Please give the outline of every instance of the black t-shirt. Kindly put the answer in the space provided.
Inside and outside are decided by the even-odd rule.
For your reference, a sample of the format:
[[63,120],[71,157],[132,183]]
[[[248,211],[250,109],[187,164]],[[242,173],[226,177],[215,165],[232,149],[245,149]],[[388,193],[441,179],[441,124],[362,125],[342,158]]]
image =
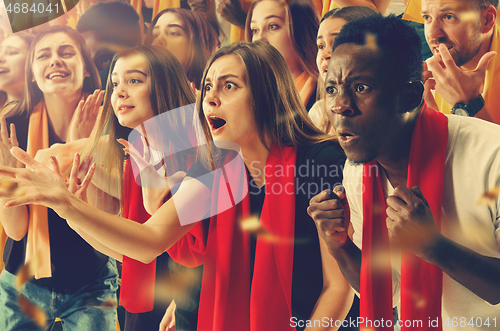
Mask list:
[[[48,220],[50,244],[52,274],[52,278],[32,279],[33,283],[46,287],[58,292],[72,292],[80,288],[97,280],[104,269],[109,258],[94,249],[86,242],[73,230],[69,227],[66,221],[58,216],[50,207],[48,210]],[[18,241],[8,238],[5,246],[3,259],[5,264],[5,269],[15,275],[24,264],[27,240],[27,235],[22,240]],[[16,131],[20,148],[26,150],[29,119],[24,116],[17,116],[7,119],[7,124],[14,123],[16,127]],[[57,142],[52,132],[49,127],[49,144],[51,145]]]
[[[343,151],[337,143],[329,141],[306,147],[297,147],[296,167],[297,171],[296,180],[295,221],[295,240],[293,260],[292,291],[292,315],[298,319],[305,320],[309,319],[323,287],[322,265],[318,233],[314,222],[307,213],[307,208],[312,197],[327,188],[333,189],[336,185],[340,185],[342,181],[342,172],[346,157]],[[250,208],[252,212],[261,211],[265,195],[265,188],[257,189],[256,184],[252,185],[249,180]],[[187,177],[198,178],[202,175],[209,173],[201,163],[197,162],[188,170]],[[201,182],[211,190],[213,183],[213,175],[211,180],[203,176]],[[252,262],[255,254],[251,258]]]

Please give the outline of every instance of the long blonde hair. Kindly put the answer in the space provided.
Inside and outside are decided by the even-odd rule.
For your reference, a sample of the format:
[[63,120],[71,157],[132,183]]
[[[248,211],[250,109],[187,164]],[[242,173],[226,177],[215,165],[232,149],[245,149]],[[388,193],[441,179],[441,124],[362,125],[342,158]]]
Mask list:
[[[161,47],[155,46],[138,46],[116,54],[113,59],[110,68],[104,101],[103,110],[82,152],[84,158],[93,153],[104,134],[108,133],[108,142],[98,147],[99,155],[103,155],[104,173],[111,178],[117,178],[118,192],[121,192],[120,201],[123,201],[121,186],[123,179],[123,167],[125,156],[123,148],[115,139],[120,138],[127,138],[131,130],[120,125],[111,104],[111,98],[113,87],[111,75],[118,59],[133,56],[142,56],[146,61],[148,69],[148,81],[152,111],[155,116],[173,109],[195,103],[194,93],[180,63],[171,52]],[[178,123],[167,123],[169,130],[176,130],[179,135],[183,133],[185,118],[177,118]],[[180,148],[190,148],[187,141],[185,146],[176,146]],[[183,144],[182,138],[176,144]],[[112,187],[108,187],[109,191],[114,191]],[[114,185],[109,180],[108,185]]]

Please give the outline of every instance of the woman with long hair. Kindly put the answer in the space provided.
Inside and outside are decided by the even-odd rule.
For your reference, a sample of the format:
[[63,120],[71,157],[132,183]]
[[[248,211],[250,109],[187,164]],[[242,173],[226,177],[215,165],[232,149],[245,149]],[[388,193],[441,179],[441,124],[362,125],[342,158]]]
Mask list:
[[[159,206],[152,206],[149,183],[139,177],[138,165],[130,158],[126,159],[122,143],[130,137],[137,137],[130,130],[135,129],[148,139],[144,147],[140,140],[127,147],[137,149],[161,164],[153,180],[161,182],[163,177],[174,174],[178,171],[187,171],[196,158],[194,152],[177,154],[175,159],[160,151],[167,151],[171,154],[185,150],[192,150],[188,132],[193,115],[173,113],[186,105],[184,111],[188,113],[195,101],[195,96],[180,63],[172,53],[162,47],[154,46],[140,46],[117,53],[110,64],[110,77],[107,84],[102,113],[82,153],[83,158],[90,155],[101,164],[102,169],[95,181],[107,184],[101,188],[107,192],[114,192],[121,202],[122,215],[143,224]],[[116,252],[89,237],[83,237],[98,250],[123,262],[120,295],[120,303],[126,310],[124,330],[148,330],[157,329],[169,304],[155,295],[155,281],[168,276],[169,257],[166,252],[155,261],[145,264]],[[176,314],[176,323],[179,328],[185,330],[196,329],[197,297],[191,306],[185,307],[181,304],[177,305]],[[168,132],[162,130],[162,121],[169,123]],[[189,315],[189,309],[194,310],[194,318]],[[195,135],[191,134],[193,140]]]
[[[39,330],[38,326],[21,310],[16,285],[15,274],[28,262],[34,269],[34,279],[30,280],[20,289],[20,293],[44,311],[49,329],[57,317],[71,328],[114,330],[116,323],[116,309],[102,306],[106,301],[115,300],[117,287],[117,272],[114,260],[97,252],[70,228],[52,209],[36,205],[28,205],[0,211],[0,219],[8,237],[4,257],[5,267],[0,276],[0,324],[3,330]],[[84,123],[72,124],[75,111],[82,100],[95,90],[100,88],[99,76],[87,50],[83,38],[74,30],[66,26],[53,26],[39,33],[34,39],[27,54],[26,65],[25,90],[19,102],[3,110],[1,121],[0,164],[16,167],[16,160],[8,155],[10,147],[19,145],[34,157],[39,150],[68,141],[71,136],[81,136]],[[9,123],[11,131],[9,138],[7,129]],[[65,162],[60,160],[64,168]]]
[[[32,170],[2,167],[0,173],[14,178],[14,182],[26,188],[29,193],[8,202],[5,207],[10,208],[34,201],[53,208],[74,227],[114,250],[147,263],[168,248],[174,259],[191,263],[204,263],[204,268],[198,319],[198,330],[266,330],[303,329],[305,320],[313,320],[316,326],[324,318],[343,321],[352,303],[353,293],[317,232],[316,226],[307,213],[309,199],[320,191],[340,183],[345,156],[336,141],[316,129],[308,117],[283,56],[266,42],[238,43],[220,49],[209,61],[203,76],[202,89],[197,108],[203,138],[208,142],[208,149],[198,148],[200,158],[190,169],[175,195],[160,207],[146,223],[140,224],[91,208],[68,190],[61,178],[16,148],[12,152]],[[177,243],[196,223],[207,216],[211,216],[207,231],[189,242]],[[252,213],[258,216],[256,222],[249,217]]]
[[319,12],[311,0],[294,0],[290,1],[276,0],[257,0],[252,3],[247,15],[245,31],[245,40],[252,41],[263,39],[276,48],[285,59],[291,71],[301,98],[308,111],[315,102],[316,85],[318,74],[318,70],[315,63],[316,51],[316,40],[319,24]]
[[182,65],[190,82],[192,82],[198,90],[204,68],[207,61],[220,44],[217,34],[206,18],[198,12],[180,8],[169,8],[161,11],[153,20],[147,32],[144,44],[160,46],[165,48],[173,53]]

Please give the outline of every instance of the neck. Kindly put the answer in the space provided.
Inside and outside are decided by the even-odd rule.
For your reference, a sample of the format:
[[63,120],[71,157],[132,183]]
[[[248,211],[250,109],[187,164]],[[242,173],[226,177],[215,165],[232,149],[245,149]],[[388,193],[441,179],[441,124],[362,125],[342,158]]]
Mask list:
[[299,76],[304,72],[300,66],[298,66],[292,69],[291,67],[291,69],[292,75],[295,80],[298,76]]
[[405,125],[401,129],[396,137],[398,139],[392,139],[391,143],[382,151],[377,159],[378,162],[385,172],[392,186],[396,187],[400,185],[407,187],[407,181],[409,158],[412,137],[414,125],[419,111],[415,111],[409,114],[405,114],[408,118]]
[[[242,155],[244,162],[255,182],[259,187],[265,186],[265,168],[266,162],[270,152],[262,142],[258,138],[258,143],[250,144],[241,148]],[[268,141],[267,143],[270,148],[272,143],[272,142]]]
[[468,62],[462,66],[460,67],[467,70],[475,70],[480,60],[483,56],[485,54],[490,51],[493,35],[495,28],[492,28],[484,37],[483,41],[479,50],[477,54]]
[[8,90],[5,90],[7,96],[7,100],[6,98],[7,103],[15,100],[19,100],[22,99],[24,90],[24,86],[23,84],[20,88]]
[[57,141],[65,142],[73,114],[82,96],[82,92],[80,89],[79,91],[70,95],[50,94],[44,94],[44,100],[50,125]]

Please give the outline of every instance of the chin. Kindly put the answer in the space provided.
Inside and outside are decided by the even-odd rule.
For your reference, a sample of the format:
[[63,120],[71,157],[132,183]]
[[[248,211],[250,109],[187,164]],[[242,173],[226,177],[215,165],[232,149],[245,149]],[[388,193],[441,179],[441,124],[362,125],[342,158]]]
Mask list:
[[347,158],[350,163],[355,165],[359,165],[370,162],[376,159],[377,155],[375,154],[370,153],[366,152],[361,152],[355,151],[357,152],[351,152],[347,150],[343,150],[346,154]]

